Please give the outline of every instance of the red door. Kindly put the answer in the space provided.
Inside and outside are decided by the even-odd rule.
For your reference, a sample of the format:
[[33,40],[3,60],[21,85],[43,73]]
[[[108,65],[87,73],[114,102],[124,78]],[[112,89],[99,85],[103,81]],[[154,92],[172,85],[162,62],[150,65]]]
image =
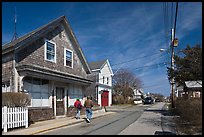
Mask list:
[[108,96],[108,91],[103,91],[103,93],[101,95],[101,100],[102,106],[108,106],[108,99],[109,101]]

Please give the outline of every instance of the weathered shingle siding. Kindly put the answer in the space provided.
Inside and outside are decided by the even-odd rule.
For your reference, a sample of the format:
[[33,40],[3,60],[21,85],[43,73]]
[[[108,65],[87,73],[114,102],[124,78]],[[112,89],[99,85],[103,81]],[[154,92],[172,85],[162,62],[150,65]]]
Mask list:
[[[58,36],[60,32],[57,31],[58,34],[57,35],[55,31],[47,33],[44,37],[43,37],[39,39],[19,52],[18,53],[18,65],[36,65],[49,68],[53,70],[57,70],[63,72],[70,73],[68,74],[73,74],[79,76],[83,78],[87,78],[87,75],[76,53],[73,48],[73,46],[71,46],[67,37],[65,30],[63,30],[60,35],[62,36]],[[55,43],[56,43],[56,63],[51,62],[44,59],[44,42],[45,44],[44,38],[45,38]],[[64,66],[64,47],[73,51],[73,69],[68,67]]]
[[13,67],[13,56],[11,52],[10,54],[6,54],[2,56],[2,83],[10,81],[11,78],[13,73],[12,69]]

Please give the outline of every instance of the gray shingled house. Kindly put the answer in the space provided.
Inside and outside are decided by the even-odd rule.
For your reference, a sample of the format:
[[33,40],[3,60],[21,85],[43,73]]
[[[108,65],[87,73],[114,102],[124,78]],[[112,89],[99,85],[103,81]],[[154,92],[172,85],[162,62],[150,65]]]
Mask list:
[[65,115],[68,113],[68,107],[73,105],[76,98],[80,98],[83,102],[85,89],[90,85],[93,81],[87,78],[91,71],[85,57],[75,36],[70,26],[68,21],[65,16],[61,16],[55,20],[21,37],[2,46],[2,92],[26,92],[31,95],[31,106],[29,106],[29,116],[32,117],[34,121],[53,118],[53,117]]

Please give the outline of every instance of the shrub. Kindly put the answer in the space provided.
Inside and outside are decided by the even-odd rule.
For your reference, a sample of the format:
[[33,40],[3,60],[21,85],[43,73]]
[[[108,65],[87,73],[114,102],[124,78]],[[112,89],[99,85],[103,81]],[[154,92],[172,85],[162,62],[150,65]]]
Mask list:
[[29,94],[24,93],[20,92],[5,92],[3,93],[2,94],[2,106],[15,107],[22,107],[29,106],[31,102],[31,98]]
[[202,100],[198,98],[192,98],[188,99],[184,98],[178,98],[176,101],[176,112],[179,116],[180,114],[181,119],[184,119],[182,120],[187,121],[195,125],[199,125],[202,124]]
[[125,100],[123,96],[121,95],[116,95],[114,96],[113,97],[113,104],[124,104]]
[[128,100],[128,104],[134,104],[134,100],[135,99],[131,98]]

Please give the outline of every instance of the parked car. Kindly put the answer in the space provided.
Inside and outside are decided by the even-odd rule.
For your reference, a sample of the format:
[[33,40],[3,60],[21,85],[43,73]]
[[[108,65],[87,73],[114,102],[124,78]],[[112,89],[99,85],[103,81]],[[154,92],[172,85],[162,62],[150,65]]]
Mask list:
[[135,102],[133,103],[137,105],[138,104],[142,104],[143,102],[141,98],[137,98],[133,100]]
[[157,98],[156,100],[155,98],[155,102],[161,102],[160,99]]
[[153,104],[154,103],[154,99],[151,97],[146,97],[144,100],[144,104]]

